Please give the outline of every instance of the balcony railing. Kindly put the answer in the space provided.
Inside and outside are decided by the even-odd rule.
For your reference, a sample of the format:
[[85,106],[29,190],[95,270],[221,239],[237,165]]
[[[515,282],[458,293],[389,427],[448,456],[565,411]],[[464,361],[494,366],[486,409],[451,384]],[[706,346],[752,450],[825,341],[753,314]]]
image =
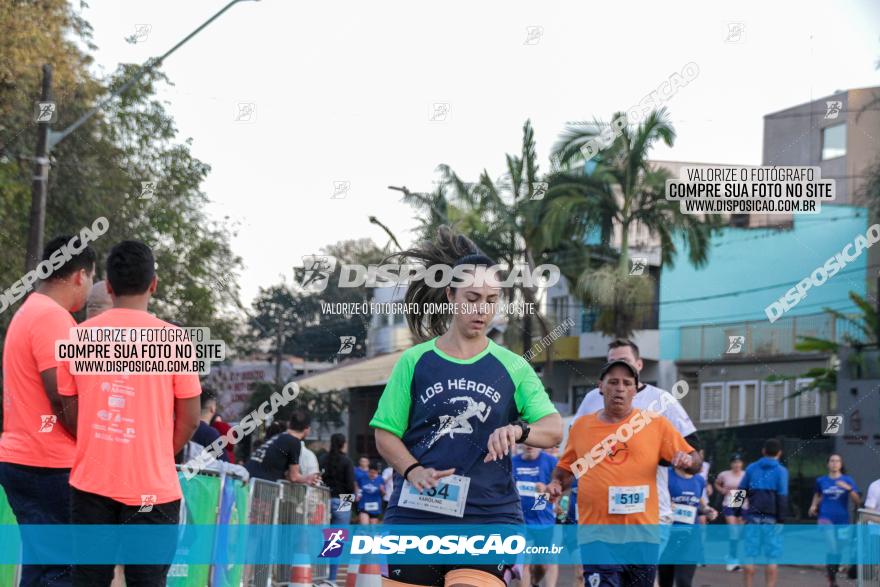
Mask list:
[[848,336],[856,340],[863,340],[863,334],[851,323],[826,313],[781,318],[772,324],[766,320],[760,320],[714,325],[689,326],[680,328],[680,360],[692,360],[715,359],[722,357],[733,358],[738,355],[728,352],[731,336],[743,336],[744,340],[739,354],[766,356],[798,354],[795,346],[801,336],[809,336],[841,342]]

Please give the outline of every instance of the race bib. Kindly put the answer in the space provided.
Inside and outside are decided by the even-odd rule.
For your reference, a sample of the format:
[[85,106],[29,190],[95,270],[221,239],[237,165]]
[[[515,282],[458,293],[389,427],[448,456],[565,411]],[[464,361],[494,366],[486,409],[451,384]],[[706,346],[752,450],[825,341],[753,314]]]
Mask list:
[[441,479],[436,487],[424,490],[420,493],[408,481],[404,480],[399,500],[398,506],[457,517],[463,517],[470,480],[467,476],[452,475]]
[[677,504],[673,503],[673,515],[672,519],[674,523],[691,524],[695,523],[697,515],[697,507],[683,504]]
[[518,493],[522,496],[531,497],[535,497],[536,491],[536,483],[528,481],[517,481],[516,486]]
[[379,503],[375,502],[366,502],[364,506],[364,511],[369,512],[375,512],[379,511]]
[[623,514],[640,513],[646,511],[646,502],[649,495],[649,485],[642,485],[640,486],[609,486],[609,499],[608,512],[611,514]]

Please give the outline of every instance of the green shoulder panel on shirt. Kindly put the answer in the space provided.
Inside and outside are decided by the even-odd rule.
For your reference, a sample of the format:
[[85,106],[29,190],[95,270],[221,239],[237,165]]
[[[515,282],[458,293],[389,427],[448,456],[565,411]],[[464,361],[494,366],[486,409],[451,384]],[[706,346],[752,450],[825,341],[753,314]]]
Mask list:
[[428,340],[404,351],[394,367],[387,383],[379,400],[377,409],[370,423],[371,427],[384,429],[401,438],[409,426],[409,416],[412,399],[411,394],[411,384],[415,365],[424,353],[432,350],[432,341]]
[[490,353],[502,363],[508,372],[515,386],[515,403],[520,414],[525,421],[532,423],[546,416],[557,412],[541,381],[530,364],[522,357],[511,351],[493,342],[490,342]]

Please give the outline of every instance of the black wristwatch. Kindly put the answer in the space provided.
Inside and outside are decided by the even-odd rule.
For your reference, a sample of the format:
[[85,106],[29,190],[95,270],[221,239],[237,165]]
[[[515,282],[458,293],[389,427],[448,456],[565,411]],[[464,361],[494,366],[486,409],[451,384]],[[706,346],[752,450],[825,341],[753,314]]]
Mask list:
[[517,441],[518,443],[522,443],[526,441],[528,437],[530,432],[530,428],[527,422],[521,419],[520,419],[512,423],[512,424],[520,427],[522,431],[522,435]]

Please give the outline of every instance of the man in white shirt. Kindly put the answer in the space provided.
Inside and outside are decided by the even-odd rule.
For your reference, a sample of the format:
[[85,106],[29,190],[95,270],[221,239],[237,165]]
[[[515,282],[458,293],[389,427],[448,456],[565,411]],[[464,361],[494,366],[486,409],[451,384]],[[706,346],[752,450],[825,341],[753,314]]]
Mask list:
[[[695,427],[687,413],[676,398],[668,392],[651,385],[642,383],[633,401],[633,407],[637,409],[653,408],[659,410],[661,406],[667,406],[661,412],[693,448],[699,451],[701,445],[697,436]],[[644,368],[636,343],[626,339],[618,339],[609,343],[607,361],[624,360],[635,366],[640,371]],[[658,491],[660,524],[672,524],[671,501],[668,488],[668,465],[662,464],[658,467],[656,480]],[[595,388],[587,394],[578,409],[575,420],[581,416],[595,413],[603,409],[604,403],[599,389]],[[694,474],[700,473],[702,465],[702,458],[696,458],[687,472]]]
[[876,512],[880,513],[880,478],[871,483],[867,491],[867,492],[864,504],[864,508],[876,511]]

